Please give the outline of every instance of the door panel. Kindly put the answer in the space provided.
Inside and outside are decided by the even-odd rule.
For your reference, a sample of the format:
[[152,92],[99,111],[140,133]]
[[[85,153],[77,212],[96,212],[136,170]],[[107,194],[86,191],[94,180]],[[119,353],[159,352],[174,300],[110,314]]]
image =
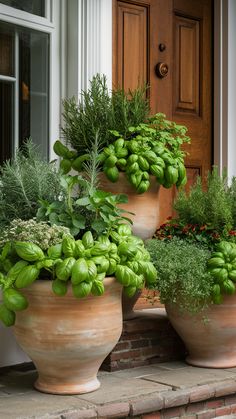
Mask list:
[[[147,81],[150,86],[150,104],[152,113],[161,112],[165,113],[168,118],[188,127],[188,133],[191,138],[191,145],[186,145],[185,149],[188,153],[186,160],[188,179],[188,187],[192,184],[198,173],[204,177],[211,166],[212,158],[212,58],[211,50],[213,29],[212,24],[212,0],[114,0],[113,29],[113,83],[127,89],[136,87],[139,82]],[[160,196],[161,205],[160,210],[162,223],[172,212],[172,205],[176,192],[175,187],[168,191],[162,188]],[[158,78],[155,71],[156,64],[161,62],[167,63],[169,71],[165,78]]]
[[139,84],[143,85],[148,82],[147,72],[148,54],[147,31],[147,8],[144,6],[138,6],[134,4],[127,5],[122,2],[118,2],[118,39],[117,39],[119,55],[123,58],[118,61],[118,77],[119,85],[126,90],[131,89],[135,89]]
[[199,21],[175,15],[174,18],[174,39],[175,39],[173,63],[173,84],[174,102],[173,100],[174,107],[173,112],[179,112],[184,111],[193,113],[199,116],[200,109],[200,105],[199,101],[200,97],[199,92],[200,87],[199,72]]

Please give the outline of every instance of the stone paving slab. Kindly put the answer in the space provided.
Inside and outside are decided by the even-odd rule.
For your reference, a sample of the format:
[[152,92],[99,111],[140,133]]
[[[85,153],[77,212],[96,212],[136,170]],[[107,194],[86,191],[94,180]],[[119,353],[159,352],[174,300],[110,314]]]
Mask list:
[[[63,396],[43,394],[33,389],[33,383],[36,377],[36,371],[11,371],[0,376],[0,419],[82,419],[136,417],[166,408],[172,408],[194,402],[198,402],[216,397],[232,394],[236,394],[236,370],[231,369],[223,370],[192,367],[183,362],[163,363],[112,373],[99,371],[99,378],[101,382],[101,388],[94,392],[82,395]],[[229,416],[233,419],[234,415]]]
[[178,389],[183,389],[203,384],[207,384],[234,378],[236,379],[235,372],[218,369],[210,369],[195,367],[187,366],[187,364],[184,368],[180,368],[166,371],[160,368],[153,374],[144,376],[142,380],[152,381],[160,383],[171,386]]
[[21,395],[9,395],[4,399],[0,397],[0,419],[22,419],[39,417],[40,418],[45,415],[53,415],[55,416],[58,412],[58,418],[62,414],[70,409],[83,410],[87,409],[94,408],[95,404],[84,401],[73,396],[60,396],[44,394],[36,391],[32,391]]
[[[117,402],[121,400],[126,400],[130,399],[134,397],[140,397],[151,393],[172,390],[171,386],[160,384],[157,382],[145,381],[141,379],[131,378],[126,377],[126,379],[115,376],[112,372],[110,375],[103,376],[99,377],[101,383],[101,387],[96,392],[84,394],[79,397],[85,400],[98,404],[102,404],[106,403]],[[133,371],[129,370],[131,373]]]

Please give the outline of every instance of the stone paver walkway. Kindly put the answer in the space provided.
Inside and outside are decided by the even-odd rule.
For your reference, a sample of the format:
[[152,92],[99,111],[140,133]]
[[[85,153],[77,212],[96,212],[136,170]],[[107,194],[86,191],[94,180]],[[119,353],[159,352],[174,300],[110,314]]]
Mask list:
[[[192,367],[182,362],[169,362],[110,373],[101,371],[98,376],[102,386],[97,391],[79,396],[63,396],[43,394],[33,389],[33,384],[37,375],[35,370],[18,371],[13,368],[0,376],[0,419],[24,419],[35,418],[39,419],[116,418],[134,417],[151,419],[181,417],[190,419],[195,418],[205,419],[215,417],[236,418],[236,368],[226,369],[209,369]],[[228,404],[235,405],[235,411],[231,410],[229,416]],[[230,397],[230,401],[226,402],[225,396]],[[199,409],[194,411],[193,406]]]

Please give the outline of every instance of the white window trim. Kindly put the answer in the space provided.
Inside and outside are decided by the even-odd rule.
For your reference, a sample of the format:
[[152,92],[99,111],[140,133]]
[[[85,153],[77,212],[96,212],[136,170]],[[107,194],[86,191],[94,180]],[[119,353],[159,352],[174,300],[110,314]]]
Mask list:
[[45,0],[46,17],[43,17],[23,11],[15,8],[4,5],[0,3],[0,12],[1,20],[7,21],[13,23],[27,27],[31,27],[36,24],[45,27],[53,28],[53,19],[52,8],[53,8],[51,0]]
[[78,98],[82,90],[86,90],[89,85],[89,82],[96,73],[106,74],[108,87],[110,90],[112,86],[112,0],[68,0],[68,77],[67,96],[70,97],[74,96]]
[[[65,33],[65,27],[63,27],[63,33],[61,33],[60,29],[63,12],[65,12],[65,0],[46,0],[46,13],[47,17],[43,18],[17,9],[0,4],[0,21],[9,23],[43,32],[49,34],[50,39],[49,60],[50,73],[49,74],[49,142],[48,146],[49,158],[51,160],[57,157],[53,151],[53,143],[59,138],[60,132],[61,98],[66,94],[62,90],[62,68],[65,60],[61,53],[61,47],[60,43]],[[14,135],[18,135],[16,131]],[[16,148],[17,143],[15,145]]]
[[236,36],[236,4],[235,0],[215,0],[214,4],[215,8],[215,26],[214,43],[215,61],[214,66],[215,70],[214,77],[214,163],[219,167],[221,174],[224,169],[227,169],[228,179],[236,175],[236,165],[235,161],[236,153],[236,143],[235,139],[236,125],[235,111],[236,107],[236,80],[235,76],[236,58],[235,44]]

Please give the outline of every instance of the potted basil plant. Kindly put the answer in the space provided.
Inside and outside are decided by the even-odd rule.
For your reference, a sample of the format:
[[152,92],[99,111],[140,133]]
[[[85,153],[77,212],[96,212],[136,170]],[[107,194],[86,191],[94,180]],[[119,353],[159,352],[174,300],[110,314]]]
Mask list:
[[[149,110],[145,89],[139,89],[126,93],[122,90],[113,91],[109,94],[104,77],[97,75],[91,81],[89,90],[83,93],[81,101],[77,104],[74,98],[64,101],[64,126],[61,132],[67,146],[58,140],[54,145],[54,151],[61,159],[61,169],[67,174],[72,168],[78,172],[83,171],[85,162],[89,159],[89,152],[96,136],[99,136],[100,146],[98,158],[101,172],[101,185],[102,189],[116,193],[126,193],[129,197],[128,203],[121,206],[127,210],[136,214],[132,217],[134,223],[133,228],[134,233],[145,239],[151,237],[159,224],[158,209],[158,197],[160,185],[165,188],[169,188],[174,185],[178,187],[184,186],[187,180],[184,162],[185,152],[181,150],[182,145],[190,141],[186,128],[166,119],[164,114],[159,113],[151,117],[148,116]],[[145,192],[145,199],[142,197]]]
[[[17,219],[7,220],[4,216],[4,226],[0,235],[0,285],[3,296],[3,301],[0,306],[0,318],[6,326],[12,326],[18,342],[36,365],[38,376],[35,386],[38,390],[48,393],[63,394],[78,394],[96,390],[100,385],[96,375],[100,365],[118,341],[122,328],[121,292],[123,287],[127,295],[132,295],[146,284],[153,284],[156,280],[156,270],[150,260],[149,254],[140,238],[133,236],[131,228],[116,205],[118,198],[96,189],[93,181],[76,176],[65,176],[58,173],[61,184],[58,195],[43,195],[39,202],[31,201],[28,189],[23,197],[18,193],[23,184],[15,179],[15,190],[10,192],[23,203],[28,196],[27,202],[35,216],[25,220]],[[17,167],[16,176],[20,174],[28,161],[27,155]],[[14,162],[3,168],[4,172],[14,169]],[[77,188],[77,195],[72,193],[73,186]],[[36,170],[38,164],[32,165]]]

